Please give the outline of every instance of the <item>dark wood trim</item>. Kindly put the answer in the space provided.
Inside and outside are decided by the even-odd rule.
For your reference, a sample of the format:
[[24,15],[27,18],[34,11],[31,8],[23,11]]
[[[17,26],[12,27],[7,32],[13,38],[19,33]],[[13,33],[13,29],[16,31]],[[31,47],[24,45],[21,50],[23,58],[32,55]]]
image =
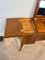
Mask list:
[[39,7],[40,0],[37,0],[36,4],[36,8],[35,9],[33,18],[45,18],[45,16],[43,15],[39,16],[37,15]]
[[35,18],[37,15],[37,13],[39,8],[39,4],[40,0],[37,0],[36,4],[37,4],[35,9],[34,16]]

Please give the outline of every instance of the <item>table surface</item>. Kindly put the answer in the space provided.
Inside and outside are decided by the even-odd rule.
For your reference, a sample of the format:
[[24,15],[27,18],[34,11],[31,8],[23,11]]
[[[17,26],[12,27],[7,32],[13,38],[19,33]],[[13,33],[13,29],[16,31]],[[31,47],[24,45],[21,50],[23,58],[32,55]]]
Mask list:
[[5,33],[5,35],[3,36],[8,37],[15,37],[22,36],[34,33],[34,26],[31,20],[32,19],[24,18],[16,18],[18,19],[14,18],[16,19],[12,18],[8,18],[6,22]]
[[[37,28],[37,30],[38,33],[36,34],[43,33],[45,34],[45,22],[43,22],[43,21],[39,19],[35,19],[34,21],[35,25],[33,24],[32,19],[26,18],[8,18],[6,23],[5,32],[5,33],[4,37],[15,37],[27,35],[33,35],[31,34],[35,33],[35,32]],[[35,27],[36,27],[36,28],[35,28]]]
[[37,17],[34,21],[35,25],[37,29],[38,33],[45,33],[45,20],[43,21],[42,19],[38,18]]

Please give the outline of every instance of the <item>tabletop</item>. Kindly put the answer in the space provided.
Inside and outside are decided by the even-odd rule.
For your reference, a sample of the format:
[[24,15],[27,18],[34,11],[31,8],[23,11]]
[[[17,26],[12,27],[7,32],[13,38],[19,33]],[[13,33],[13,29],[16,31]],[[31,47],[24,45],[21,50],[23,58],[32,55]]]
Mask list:
[[34,26],[32,20],[33,19],[27,18],[8,18],[6,22],[5,33],[5,35],[3,36],[8,37],[16,37],[26,35],[35,33],[34,32]]

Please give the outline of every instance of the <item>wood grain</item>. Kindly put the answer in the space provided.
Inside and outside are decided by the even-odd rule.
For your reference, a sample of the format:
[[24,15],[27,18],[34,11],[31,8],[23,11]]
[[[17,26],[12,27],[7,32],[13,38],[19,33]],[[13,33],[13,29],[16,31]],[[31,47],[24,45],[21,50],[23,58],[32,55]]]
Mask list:
[[45,33],[45,23],[43,23],[41,19],[37,18],[34,20],[34,21],[38,32],[41,33]]
[[34,33],[34,31],[32,27],[32,25],[30,21],[30,19],[21,19],[20,21],[22,25],[23,30],[20,31],[23,31],[25,33]]
[[39,5],[41,0],[37,0],[35,9],[33,18],[45,18],[45,15],[39,15],[37,14],[39,9]]
[[[21,36],[29,34],[34,33],[34,30],[32,24],[31,19],[27,18],[19,18],[21,19],[17,18],[8,18],[6,24],[5,33],[4,37],[14,37]],[[20,20],[21,20],[21,21],[20,22]]]

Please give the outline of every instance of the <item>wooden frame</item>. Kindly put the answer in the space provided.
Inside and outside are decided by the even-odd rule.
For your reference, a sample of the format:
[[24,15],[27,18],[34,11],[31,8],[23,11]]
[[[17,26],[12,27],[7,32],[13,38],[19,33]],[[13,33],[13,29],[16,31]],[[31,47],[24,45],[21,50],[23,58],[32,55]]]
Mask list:
[[37,0],[36,5],[37,3],[35,10],[33,19],[34,18],[45,18],[45,16],[43,15],[39,16],[37,15],[39,7],[40,0]]

